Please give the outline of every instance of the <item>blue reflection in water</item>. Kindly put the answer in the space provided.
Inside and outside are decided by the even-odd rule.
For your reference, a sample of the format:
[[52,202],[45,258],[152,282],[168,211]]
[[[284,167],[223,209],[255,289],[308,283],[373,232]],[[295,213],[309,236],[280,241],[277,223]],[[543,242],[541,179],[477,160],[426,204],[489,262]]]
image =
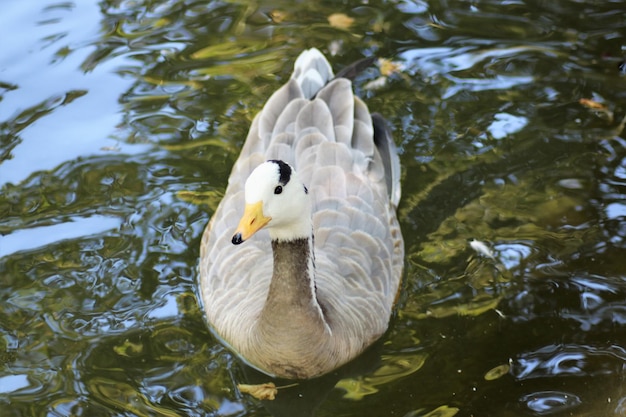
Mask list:
[[501,244],[495,245],[495,249],[498,254],[498,259],[504,266],[507,270],[513,270],[519,267],[522,261],[530,256],[533,250],[527,245],[519,243],[510,243],[508,244]]
[[528,118],[521,116],[517,116],[504,112],[494,114],[494,120],[486,129],[494,139],[502,139],[508,136],[508,135],[516,133],[522,130],[528,123]]
[[621,371],[621,365],[626,359],[626,350],[618,346],[598,347],[572,344],[570,345],[553,345],[545,346],[535,351],[525,353],[512,362],[511,375],[520,380],[559,376],[593,376],[613,374]]
[[581,374],[584,365],[585,355],[580,352],[560,352],[551,357],[549,356],[556,347],[550,346],[530,354],[517,360],[512,372],[518,379],[523,379],[553,375]]
[[621,218],[626,217],[626,206],[625,204],[614,202],[616,203],[611,203],[606,206],[605,211],[608,219],[617,219]]
[[153,309],[147,314],[146,318],[153,319],[163,319],[177,317],[181,314],[178,303],[177,304],[176,294],[169,294],[161,298],[161,302],[159,306]]
[[567,409],[578,405],[582,402],[579,397],[570,393],[555,391],[544,391],[522,396],[521,401],[525,403],[529,409],[536,413],[541,415],[550,414],[557,412],[561,412]]
[[[85,72],[81,67],[93,50],[90,39],[99,40],[99,23],[102,17],[97,2],[83,2],[65,7],[44,7],[37,13],[20,2],[11,2],[10,7],[3,9],[3,32],[11,35],[11,42],[5,42],[0,57],[0,69],[2,80],[18,87],[13,91],[3,95],[0,110],[0,122],[10,121],[22,112],[29,111],[37,114],[36,121],[17,120],[18,124],[26,123],[19,132],[19,142],[11,152],[12,158],[2,161],[3,168],[0,177],[0,186],[6,183],[18,183],[35,172],[52,169],[62,163],[79,157],[105,153],[105,147],[115,145],[111,138],[121,120],[118,98],[131,87],[133,80],[121,77],[116,73],[119,68],[134,62],[125,55],[114,57]],[[125,145],[124,152],[128,152],[131,147]],[[23,58],[26,50],[29,57]]]
[[9,375],[0,377],[0,394],[6,394],[23,389],[30,385],[27,375],[23,374],[18,374],[16,375]]
[[26,250],[30,250],[48,245],[62,240],[71,239],[98,234],[121,227],[122,219],[98,215],[87,217],[72,217],[66,222],[48,226],[38,227],[18,230],[6,236],[0,237],[0,258],[16,252]]

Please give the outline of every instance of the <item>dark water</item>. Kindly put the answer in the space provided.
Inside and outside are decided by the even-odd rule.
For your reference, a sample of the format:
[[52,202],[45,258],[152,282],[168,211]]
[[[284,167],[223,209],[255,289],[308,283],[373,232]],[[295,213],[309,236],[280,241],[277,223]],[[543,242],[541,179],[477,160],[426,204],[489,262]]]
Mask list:
[[[288,400],[282,415],[306,415],[292,407],[317,402],[318,416],[626,416],[626,142],[623,119],[626,113],[626,76],[618,68],[626,53],[626,6],[620,1],[511,1],[289,2],[97,1],[4,2],[0,6],[0,403],[2,416],[269,416],[264,404],[238,392],[236,384],[251,379],[243,365],[211,336],[195,301],[199,237],[222,195],[230,169],[253,116],[290,73],[294,59],[303,48],[316,46],[329,55],[336,70],[372,53],[396,63],[398,70],[383,78],[376,66],[362,74],[354,84],[371,109],[387,116],[402,151],[403,199],[399,212],[407,248],[405,288],[388,334],[365,361],[329,379],[278,393]],[[340,12],[350,18],[337,26],[329,25],[329,16]],[[469,244],[476,238],[490,249],[479,253]]]

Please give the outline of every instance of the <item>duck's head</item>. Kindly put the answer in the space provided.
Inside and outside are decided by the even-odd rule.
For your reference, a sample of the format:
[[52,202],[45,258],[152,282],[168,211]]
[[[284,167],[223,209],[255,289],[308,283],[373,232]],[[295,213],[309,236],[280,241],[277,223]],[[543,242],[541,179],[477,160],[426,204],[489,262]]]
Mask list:
[[263,227],[267,227],[273,240],[291,240],[311,236],[311,203],[308,195],[308,191],[299,179],[294,169],[288,164],[280,160],[271,160],[263,163],[253,170],[245,183],[245,207],[243,215],[231,242],[237,245],[246,240]]

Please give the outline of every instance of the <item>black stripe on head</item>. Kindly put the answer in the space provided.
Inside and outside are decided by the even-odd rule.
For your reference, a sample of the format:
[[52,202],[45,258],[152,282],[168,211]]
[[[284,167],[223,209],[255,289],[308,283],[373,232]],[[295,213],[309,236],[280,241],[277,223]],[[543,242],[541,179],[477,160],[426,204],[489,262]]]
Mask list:
[[292,171],[291,167],[288,164],[281,160],[270,160],[267,162],[272,162],[278,165],[279,169],[279,183],[284,186],[288,183],[291,177]]

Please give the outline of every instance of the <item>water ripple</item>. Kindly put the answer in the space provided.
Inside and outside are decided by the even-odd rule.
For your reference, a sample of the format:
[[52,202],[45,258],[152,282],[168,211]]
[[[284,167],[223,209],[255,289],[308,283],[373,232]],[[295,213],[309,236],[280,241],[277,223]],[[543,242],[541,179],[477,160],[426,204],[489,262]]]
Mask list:
[[626,359],[626,350],[617,345],[601,347],[571,344],[569,345],[550,345],[521,355],[516,359],[512,361],[511,373],[515,378],[522,380],[560,376],[587,376],[618,375],[622,370],[621,365]]
[[575,395],[569,393],[557,391],[545,391],[529,394],[524,396],[519,400],[522,402],[532,411],[540,415],[545,415],[564,411],[577,406],[582,403],[581,399]]

